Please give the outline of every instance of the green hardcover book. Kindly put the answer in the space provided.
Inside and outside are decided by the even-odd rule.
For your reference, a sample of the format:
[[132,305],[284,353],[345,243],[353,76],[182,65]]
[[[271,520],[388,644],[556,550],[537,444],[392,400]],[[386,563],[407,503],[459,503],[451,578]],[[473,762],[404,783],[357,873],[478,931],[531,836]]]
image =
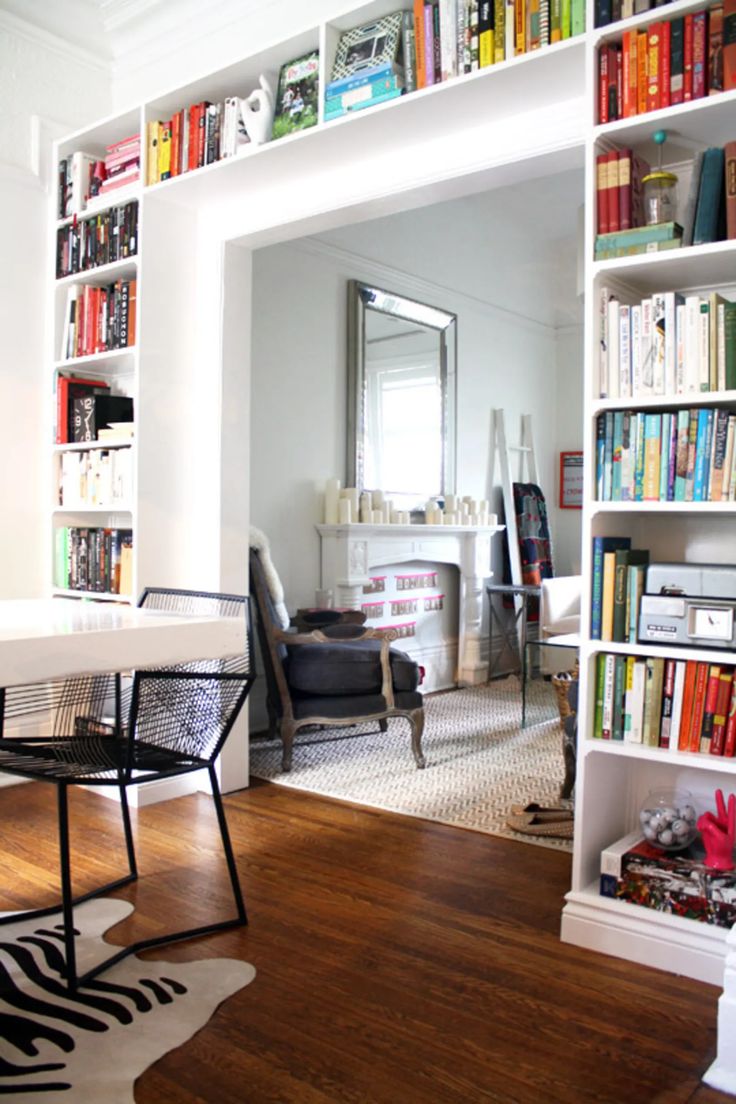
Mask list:
[[561,36],[563,40],[570,38],[572,33],[571,27],[572,25],[571,4],[571,0],[561,0]]
[[571,19],[572,21],[571,32],[574,37],[585,32],[585,0],[572,0],[571,7]]
[[605,663],[606,659],[605,655],[598,653],[596,660],[595,705],[593,738],[602,738],[603,707],[605,690]]
[[629,588],[629,576],[631,569],[635,566],[645,567],[649,561],[649,550],[627,549],[615,551],[614,609],[613,614],[613,642],[626,642],[629,637],[630,612],[631,598]]
[[736,302],[725,302],[724,307],[724,333],[725,355],[725,385],[727,390],[736,390]]
[[561,41],[562,35],[562,0],[550,0],[550,44]]
[[506,27],[505,23],[506,15],[506,7],[505,0],[492,0],[493,4],[494,24],[493,54],[492,63],[498,63],[505,60],[505,49]]
[[624,737],[624,703],[626,683],[626,657],[622,655],[615,656],[614,672],[613,708],[611,739],[621,741]]
[[682,239],[678,238],[667,241],[655,242],[638,244],[634,243],[630,245],[596,249],[594,256],[595,261],[613,259],[628,256],[662,252],[680,248],[682,244]]

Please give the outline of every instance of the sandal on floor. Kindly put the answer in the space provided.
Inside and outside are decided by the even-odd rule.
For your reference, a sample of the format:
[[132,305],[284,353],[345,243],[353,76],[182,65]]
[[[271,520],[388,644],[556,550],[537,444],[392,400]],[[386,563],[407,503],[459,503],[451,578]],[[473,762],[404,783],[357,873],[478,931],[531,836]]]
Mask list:
[[551,820],[560,820],[573,819],[574,813],[573,809],[560,806],[552,807],[546,807],[533,802],[525,806],[517,805],[513,805],[510,811],[512,816],[523,816],[527,814],[536,814],[540,819]]
[[520,815],[513,815],[507,818],[506,825],[513,830],[520,833],[537,836],[557,837],[561,838],[572,839],[574,832],[574,822],[572,818],[553,820],[543,819],[536,813],[524,813]]

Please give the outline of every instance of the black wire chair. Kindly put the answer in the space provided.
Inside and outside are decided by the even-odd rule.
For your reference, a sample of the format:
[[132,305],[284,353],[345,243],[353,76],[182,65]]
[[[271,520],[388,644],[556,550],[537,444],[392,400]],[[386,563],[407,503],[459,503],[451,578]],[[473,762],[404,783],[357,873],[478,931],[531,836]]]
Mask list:
[[[123,958],[138,951],[248,923],[214,764],[248,695],[255,676],[253,657],[249,598],[188,590],[147,588],[137,604],[143,608],[195,615],[237,616],[245,618],[246,652],[231,658],[189,662],[162,668],[137,670],[130,677],[117,674],[82,677],[0,691],[0,721],[14,720],[16,726],[32,727],[46,716],[52,735],[6,737],[0,727],[0,771],[57,785],[62,907],[67,985],[72,992]],[[77,974],[72,907],[137,879],[138,873],[126,788],[207,769],[236,909],[235,918],[139,941],[124,947],[84,974]],[[73,897],[70,866],[67,789],[71,785],[118,787],[129,870],[128,874],[82,896]],[[0,918],[0,924],[45,916],[59,910],[57,905]]]

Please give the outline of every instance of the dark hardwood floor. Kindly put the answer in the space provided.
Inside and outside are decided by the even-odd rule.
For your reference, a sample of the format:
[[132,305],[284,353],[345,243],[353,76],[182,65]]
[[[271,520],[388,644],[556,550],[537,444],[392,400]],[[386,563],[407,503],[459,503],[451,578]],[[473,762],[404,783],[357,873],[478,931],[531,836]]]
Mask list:
[[[161,1059],[136,1082],[137,1104],[165,1101],[214,1104],[532,1104],[720,1104],[732,1100],[699,1084],[715,1052],[718,989],[559,943],[561,901],[569,881],[569,855],[321,798],[257,781],[250,790],[225,799],[250,917],[249,927],[154,953],[155,958],[237,957],[255,964],[256,980],[225,1003],[191,1042]],[[134,812],[142,878],[125,892],[137,911],[108,936],[114,943],[157,932],[175,915],[196,921],[228,910],[227,889],[210,798],[201,794]],[[0,790],[0,910],[50,902],[56,897],[56,821],[51,787],[25,785]],[[120,869],[124,860],[117,806],[88,792],[74,792],[70,799],[76,889],[82,891]]]

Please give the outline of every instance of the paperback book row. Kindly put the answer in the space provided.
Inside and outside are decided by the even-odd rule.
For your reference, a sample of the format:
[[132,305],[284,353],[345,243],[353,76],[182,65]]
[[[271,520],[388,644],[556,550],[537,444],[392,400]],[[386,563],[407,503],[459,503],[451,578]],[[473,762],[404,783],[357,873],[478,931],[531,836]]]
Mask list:
[[136,184],[140,179],[140,158],[141,154],[140,135],[134,135],[106,147],[104,158],[100,158],[95,154],[78,150],[59,162],[58,214],[60,218],[70,217],[86,209],[105,206],[115,198],[116,191],[122,187]]
[[58,505],[67,508],[98,506],[120,507],[132,501],[133,481],[133,454],[131,448],[97,449],[64,452],[61,456],[58,487]]
[[59,527],[55,531],[54,585],[60,589],[97,593],[128,595],[132,594],[132,570],[133,536],[132,529],[73,527]]
[[596,661],[596,691],[593,735],[595,739],[616,740],[676,751],[732,758],[736,752],[736,698],[734,694],[734,667],[694,661],[620,655],[598,654]]
[[137,288],[137,279],[118,279],[109,285],[99,286],[73,284],[68,288],[67,302],[62,328],[60,361],[134,346],[135,341]]
[[600,895],[617,899],[685,918],[730,929],[736,921],[736,870],[720,871],[706,865],[704,849],[698,839],[683,851],[667,852],[653,846],[636,830],[609,846],[601,853],[600,876]]
[[592,557],[591,639],[609,642],[636,642],[640,599],[644,592],[649,554],[648,550],[632,549],[630,537],[593,537]]
[[151,185],[223,159],[236,156],[250,141],[244,125],[242,98],[231,95],[220,102],[201,101],[183,108],[166,121],[151,121],[147,123],[147,141],[146,184]]
[[598,122],[602,124],[656,110],[736,88],[736,38],[723,31],[736,16],[736,0],[724,0],[723,4],[672,19],[653,22],[648,27],[637,27],[625,32],[620,42],[602,44],[598,52],[599,108]]
[[597,421],[596,478],[597,501],[662,502],[736,502],[736,458],[734,446],[736,435],[736,414],[725,409],[695,408],[671,412],[614,411],[599,415]]
[[660,7],[666,6],[672,0],[595,0],[594,15],[595,27],[602,27]]
[[600,397],[612,399],[698,394],[736,389],[736,304],[715,292],[705,296],[670,292],[658,293],[635,304],[621,303],[607,287],[600,289],[599,306],[599,329],[600,339],[599,370]]
[[134,200],[108,209],[92,217],[78,220],[59,228],[57,232],[56,277],[61,278],[130,257],[137,253],[138,235],[138,202]]

